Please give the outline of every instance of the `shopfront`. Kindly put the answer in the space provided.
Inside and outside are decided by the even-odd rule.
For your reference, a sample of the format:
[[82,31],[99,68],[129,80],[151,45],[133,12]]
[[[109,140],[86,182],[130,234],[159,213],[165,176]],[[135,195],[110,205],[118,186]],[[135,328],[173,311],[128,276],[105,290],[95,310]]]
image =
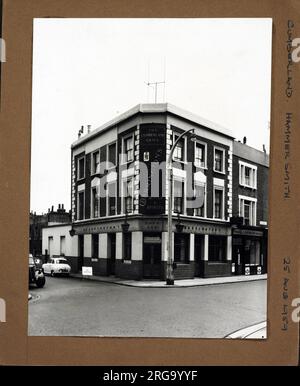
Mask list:
[[233,232],[232,259],[233,267],[232,265],[233,274],[238,275],[251,275],[262,274],[266,272],[267,254],[267,239],[265,230],[248,229],[242,228],[244,229],[234,229]]

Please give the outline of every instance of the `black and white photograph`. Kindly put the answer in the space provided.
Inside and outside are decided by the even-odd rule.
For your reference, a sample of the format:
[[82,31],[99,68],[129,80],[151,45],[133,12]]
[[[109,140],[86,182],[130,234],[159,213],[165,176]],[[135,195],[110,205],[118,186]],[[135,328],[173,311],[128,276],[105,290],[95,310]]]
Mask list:
[[90,18],[35,18],[33,28],[31,160],[29,231],[29,298],[28,332],[29,336],[47,336],[254,339],[267,339],[267,293],[268,265],[272,258],[268,253],[268,224],[272,41],[272,19],[268,18]]

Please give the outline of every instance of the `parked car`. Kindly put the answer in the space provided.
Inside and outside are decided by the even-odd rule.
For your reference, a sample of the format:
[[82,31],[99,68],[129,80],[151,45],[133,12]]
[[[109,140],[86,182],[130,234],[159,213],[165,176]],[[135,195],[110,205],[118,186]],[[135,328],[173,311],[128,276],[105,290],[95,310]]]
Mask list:
[[69,275],[71,268],[66,259],[62,257],[58,257],[54,258],[52,257],[49,262],[42,265],[43,271],[44,269],[45,274],[50,274],[52,277],[56,275]]
[[267,337],[267,322],[265,321],[260,323],[238,330],[224,337],[227,339],[266,339]]
[[29,256],[29,284],[36,284],[37,287],[40,288],[44,287],[46,281],[44,273],[42,268],[37,267],[37,266],[33,257],[30,253]]

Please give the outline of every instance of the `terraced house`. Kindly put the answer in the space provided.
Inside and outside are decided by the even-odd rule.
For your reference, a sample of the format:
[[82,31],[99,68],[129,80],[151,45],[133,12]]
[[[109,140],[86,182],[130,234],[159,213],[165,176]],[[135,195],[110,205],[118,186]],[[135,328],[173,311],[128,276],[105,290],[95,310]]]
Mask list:
[[[168,237],[167,218],[170,189],[166,176],[166,163],[172,147],[181,134],[185,133],[174,148],[173,159],[173,231],[174,271],[175,279],[202,277],[228,276],[236,274],[260,274],[266,272],[267,260],[268,192],[268,156],[265,151],[256,150],[244,143],[237,142],[229,130],[170,104],[140,104],[100,127],[80,136],[71,146],[72,174],[71,205],[72,223],[61,227],[49,227],[44,230],[43,249],[47,253],[48,238],[68,237],[70,248],[64,252],[74,272],[80,271],[84,265],[92,267],[94,275],[114,275],[118,277],[138,280],[148,278],[165,279],[166,273]],[[56,250],[51,254],[59,254],[58,241]]]

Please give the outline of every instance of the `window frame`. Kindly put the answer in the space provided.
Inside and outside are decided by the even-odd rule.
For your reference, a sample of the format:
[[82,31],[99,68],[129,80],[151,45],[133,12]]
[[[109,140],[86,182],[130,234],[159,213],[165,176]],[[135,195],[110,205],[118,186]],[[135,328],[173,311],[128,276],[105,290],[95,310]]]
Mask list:
[[97,187],[93,186],[91,188],[91,218],[96,219],[94,218],[99,218],[100,216],[100,197],[98,197],[98,216],[95,216],[94,203],[94,198],[93,191],[96,191],[96,196],[97,194]]
[[206,183],[194,181],[194,193],[196,198],[196,187],[199,186],[204,187],[204,215],[202,216],[197,215],[196,212],[199,208],[194,208],[194,212],[193,215],[198,218],[207,218],[207,185]]
[[[244,203],[245,201],[249,201],[251,204],[250,208],[251,214],[250,212],[251,220],[250,222],[249,220],[249,226],[257,226],[257,198],[246,196],[240,195],[238,196],[239,202],[239,217],[242,217],[243,219],[243,224],[246,225],[245,223],[244,210]],[[242,205],[242,201],[243,203],[243,208]],[[242,207],[242,211],[241,209]]]
[[[79,190],[81,191],[77,191],[77,215],[76,219],[80,221],[85,219],[85,190]],[[80,206],[79,197],[82,193],[83,197],[83,215],[81,219],[80,217]]]
[[[218,186],[214,185],[213,190],[213,219],[218,220],[220,220],[225,221],[225,188],[221,186]],[[222,191],[222,210],[221,217],[216,217],[215,206],[216,201],[215,200],[215,194],[216,190]]]
[[[97,150],[92,152],[91,160],[92,166],[91,175],[98,174],[100,173],[100,149]],[[99,158],[98,166],[95,171],[94,166],[94,155],[96,155],[97,153]]]
[[[121,201],[121,210],[122,214],[126,215],[129,214],[133,214],[134,212],[134,176],[129,176],[127,177],[122,179],[121,194],[122,192]],[[127,183],[126,188],[128,187],[128,183],[131,179],[132,183],[132,194],[131,198],[132,204],[132,208],[131,212],[125,212],[126,200],[126,199],[131,196],[124,196],[124,187],[125,183]]]
[[[239,185],[244,187],[256,190],[257,188],[257,166],[243,161],[241,160],[239,160]],[[246,184],[245,178],[245,174],[246,168],[249,168],[252,172],[252,179],[253,185]],[[251,181],[251,176],[250,179]]]
[[[86,174],[85,156],[85,155],[82,156],[78,157],[77,160],[77,181],[80,180],[84,179]],[[84,176],[80,177],[80,166],[79,168],[80,162],[82,159],[83,161],[83,175]]]
[[[186,213],[186,182],[185,178],[182,178],[178,176],[174,176],[173,174],[172,185],[173,183],[173,195],[172,210],[172,214],[175,215],[185,215]],[[181,182],[183,185],[183,189],[182,206],[182,211],[181,213],[175,212],[175,182]]]
[[[131,133],[126,135],[122,137],[122,160],[121,164],[126,164],[134,162],[135,158],[134,151],[135,153],[135,145],[134,140],[135,142],[135,136],[134,132]],[[132,150],[133,156],[132,160],[130,160],[128,161],[127,153],[125,150],[125,142],[131,138],[132,140],[133,145]]]
[[[213,168],[214,172],[222,174],[225,174],[225,156],[226,150],[224,148],[216,146],[214,146],[214,151]],[[222,158],[222,170],[216,170],[216,150],[219,151],[221,151],[223,155]]]
[[[204,142],[199,140],[195,140],[194,149],[194,165],[199,168],[203,169],[207,169],[207,143]],[[199,166],[196,162],[196,152],[197,144],[204,146],[204,150],[205,154],[204,155],[204,166]]]
[[[107,166],[107,170],[112,170],[116,168],[117,166],[118,157],[117,156],[117,141],[114,141],[106,145],[106,156]],[[111,145],[115,145],[115,162],[114,166],[109,166],[108,167],[109,163],[113,163],[109,160],[109,149]]]
[[[175,152],[177,145],[175,148],[173,154],[172,160],[173,162],[186,163],[187,161],[187,140],[186,136],[184,136],[180,139],[183,141],[183,159],[181,160],[175,159]],[[178,137],[182,134],[175,131],[175,133],[173,130],[172,141],[172,146],[173,146],[178,138]]]
[[[115,180],[107,182],[106,195],[106,213],[108,217],[116,216],[117,214],[117,196],[118,198],[117,191],[117,180]],[[115,201],[115,214],[110,214],[109,191],[109,185],[112,185],[110,184],[115,184],[115,197],[114,195]]]

